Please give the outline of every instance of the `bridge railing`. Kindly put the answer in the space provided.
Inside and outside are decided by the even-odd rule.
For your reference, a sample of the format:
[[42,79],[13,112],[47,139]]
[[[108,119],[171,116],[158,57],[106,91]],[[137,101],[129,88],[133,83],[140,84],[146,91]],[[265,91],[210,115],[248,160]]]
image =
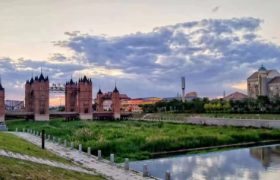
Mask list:
[[5,114],[8,115],[33,115],[34,113],[35,112],[31,112],[17,111],[6,111]]

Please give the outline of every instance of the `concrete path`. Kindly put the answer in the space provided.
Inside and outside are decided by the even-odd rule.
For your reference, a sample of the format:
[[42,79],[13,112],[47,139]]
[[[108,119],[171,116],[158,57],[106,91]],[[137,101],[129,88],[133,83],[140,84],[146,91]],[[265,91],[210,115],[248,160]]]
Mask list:
[[17,153],[14,152],[1,149],[0,150],[0,156],[4,156],[5,157],[18,159],[22,160],[29,161],[36,163],[42,164],[55,167],[64,169],[74,171],[81,172],[89,174],[96,175],[96,173],[89,171],[77,166],[73,166],[66,164],[65,164],[58,162],[52,161],[45,159],[43,159],[27,155],[23,154]]
[[[98,161],[97,157],[83,152],[81,153],[80,154],[78,150],[70,150],[70,148],[65,147],[62,145],[58,145],[56,142],[55,144],[51,141],[46,140],[45,143],[45,148],[53,153],[70,160],[75,163],[77,163],[81,165],[86,168],[93,170],[95,173],[100,174],[109,179],[120,180],[140,180],[155,179],[157,178],[146,177],[142,177],[142,173],[138,173],[130,170],[124,170],[124,168],[116,164],[112,165],[110,165],[109,161],[106,160]],[[28,133],[14,132],[10,132],[15,135],[26,140],[27,141],[39,146],[41,146],[41,140],[42,139],[37,136]]]

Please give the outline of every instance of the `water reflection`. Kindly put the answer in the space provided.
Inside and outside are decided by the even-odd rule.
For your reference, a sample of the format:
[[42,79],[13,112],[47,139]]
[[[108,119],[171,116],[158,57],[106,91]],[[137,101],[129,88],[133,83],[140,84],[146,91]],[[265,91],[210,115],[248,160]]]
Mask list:
[[143,164],[147,164],[149,172],[152,176],[162,179],[164,179],[166,171],[171,171],[172,180],[221,180],[253,180],[251,179],[260,180],[273,180],[280,179],[280,145],[274,145],[272,146],[265,146],[253,148],[247,148],[236,150],[218,152],[199,155],[187,155],[170,158],[165,158],[149,161],[134,162],[130,163],[130,168],[134,170],[142,172]]

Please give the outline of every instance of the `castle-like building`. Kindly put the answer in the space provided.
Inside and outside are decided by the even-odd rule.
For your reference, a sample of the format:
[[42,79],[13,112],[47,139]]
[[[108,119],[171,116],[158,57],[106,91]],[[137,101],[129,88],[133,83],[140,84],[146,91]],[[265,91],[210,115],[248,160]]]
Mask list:
[[247,85],[248,97],[251,98],[257,98],[257,96],[261,95],[270,97],[270,98],[276,95],[279,95],[280,97],[280,75],[278,71],[276,70],[268,70],[262,65],[259,69],[259,70],[253,73],[247,80]]
[[31,78],[32,79],[26,81],[25,88],[25,111],[28,112],[34,112],[34,119],[37,120],[49,120],[49,81],[48,76],[44,77],[42,73],[39,77],[35,75],[35,79]]
[[[34,112],[34,119],[37,121],[44,121],[49,120],[49,114],[50,116],[49,109],[49,81],[48,76],[44,77],[43,73],[41,71],[41,75],[26,81],[25,88],[25,112]],[[80,119],[92,119],[92,83],[91,79],[85,76],[82,78],[80,78],[78,82],[74,82],[72,79],[68,82],[66,82],[65,87],[65,112],[75,112],[79,113]],[[1,97],[1,86],[0,88],[0,99]]]
[[1,81],[1,77],[0,79],[0,123],[4,122],[5,120],[5,89],[3,87]]
[[85,77],[79,79],[78,83],[73,81],[72,79],[68,82],[66,82],[65,89],[65,111],[68,112],[78,112],[79,114],[80,119],[92,119],[92,83],[91,79],[84,76]]

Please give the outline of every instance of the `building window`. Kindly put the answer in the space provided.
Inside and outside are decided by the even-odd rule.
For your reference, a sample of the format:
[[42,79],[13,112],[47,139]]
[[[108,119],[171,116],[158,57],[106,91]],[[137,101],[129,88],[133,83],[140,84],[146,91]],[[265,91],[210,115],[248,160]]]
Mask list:
[[273,87],[270,87],[270,90],[273,90]]

